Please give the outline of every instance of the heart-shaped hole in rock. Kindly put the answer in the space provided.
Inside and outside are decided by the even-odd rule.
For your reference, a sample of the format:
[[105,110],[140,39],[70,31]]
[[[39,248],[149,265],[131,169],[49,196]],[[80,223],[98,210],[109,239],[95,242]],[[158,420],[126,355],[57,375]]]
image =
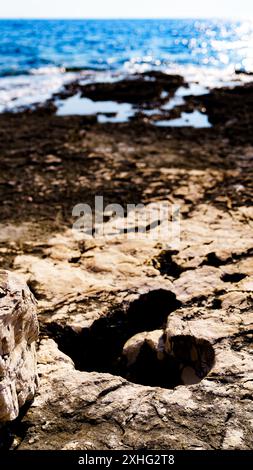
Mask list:
[[77,369],[89,371],[106,372],[124,377],[133,382],[145,385],[173,388],[178,385],[183,384],[197,383],[209,372],[214,362],[214,352],[212,347],[207,341],[188,336],[178,336],[170,337],[164,330],[169,315],[181,306],[174,293],[164,289],[158,289],[140,295],[137,299],[112,311],[109,315],[101,317],[88,328],[84,329],[77,333],[69,326],[62,326],[58,323],[50,323],[47,327],[45,332],[56,340],[60,349],[72,358]]

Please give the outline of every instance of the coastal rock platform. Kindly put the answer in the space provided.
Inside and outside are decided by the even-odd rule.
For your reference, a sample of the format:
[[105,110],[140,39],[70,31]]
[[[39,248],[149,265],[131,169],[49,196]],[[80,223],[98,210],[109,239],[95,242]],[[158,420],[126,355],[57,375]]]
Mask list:
[[[251,449],[253,433],[252,393],[253,389],[252,347],[253,321],[253,236],[252,183],[253,133],[249,131],[252,122],[246,98],[241,104],[241,119],[228,124],[230,94],[225,90],[210,95],[207,105],[213,116],[220,114],[218,93],[222,93],[224,121],[212,118],[213,127],[206,129],[180,128],[158,128],[142,118],[120,124],[99,124],[94,116],[54,116],[51,108],[0,116],[0,158],[4,171],[0,177],[1,220],[0,231],[0,259],[2,267],[22,275],[37,300],[40,329],[38,356],[39,389],[29,410],[8,428],[8,438],[1,445],[14,449],[125,449]],[[149,213],[167,202],[180,208],[180,244],[175,247],[169,240],[136,233],[131,238],[125,228],[127,216],[132,221],[138,208],[118,221],[118,234],[85,238],[72,230],[74,205],[82,203],[94,205],[95,195],[104,196],[104,204],[143,204]],[[113,233],[114,221],[109,212],[103,220],[107,235]],[[195,106],[202,106],[202,97]],[[169,219],[170,234],[173,225]]]

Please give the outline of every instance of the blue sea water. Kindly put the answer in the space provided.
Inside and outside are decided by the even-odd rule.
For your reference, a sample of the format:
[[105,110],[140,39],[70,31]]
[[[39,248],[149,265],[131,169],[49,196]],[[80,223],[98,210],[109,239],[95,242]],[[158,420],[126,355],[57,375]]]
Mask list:
[[130,72],[155,68],[180,72],[190,70],[200,73],[223,75],[228,73],[232,74],[235,69],[253,70],[253,24],[249,21],[194,20],[0,20],[0,110],[45,99],[81,69],[107,73]]

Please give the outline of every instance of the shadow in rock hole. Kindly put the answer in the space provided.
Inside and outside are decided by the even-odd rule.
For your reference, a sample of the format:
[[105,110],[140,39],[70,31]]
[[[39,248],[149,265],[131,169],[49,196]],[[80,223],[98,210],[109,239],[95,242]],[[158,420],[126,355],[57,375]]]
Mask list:
[[127,306],[113,310],[109,315],[100,318],[94,322],[90,328],[85,329],[80,333],[75,333],[72,328],[53,323],[47,326],[46,333],[53,337],[62,351],[71,357],[74,362],[77,369],[82,370],[114,373],[118,363],[117,359],[120,355],[126,341],[135,334],[144,331],[150,331],[163,328],[166,324],[168,315],[181,306],[174,293],[164,289],[158,289],[142,295]]
[[[145,385],[173,388],[182,383],[182,363],[190,367],[191,362],[188,358],[190,352],[185,351],[185,360],[178,354],[174,355],[165,353],[162,358],[158,358],[157,353],[144,342],[139,352],[137,361],[131,368],[127,368],[127,362],[122,354],[124,346],[129,339],[142,332],[151,332],[155,330],[163,330],[166,324],[168,315],[179,308],[181,304],[173,292],[163,289],[158,289],[142,295],[127,306],[116,309],[106,316],[95,321],[90,328],[85,329],[79,334],[74,332],[72,328],[53,323],[47,326],[46,333],[55,339],[60,349],[66,354],[72,358],[78,370],[87,371],[105,372],[124,377],[133,382]],[[190,343],[184,343],[184,349],[191,349]]]

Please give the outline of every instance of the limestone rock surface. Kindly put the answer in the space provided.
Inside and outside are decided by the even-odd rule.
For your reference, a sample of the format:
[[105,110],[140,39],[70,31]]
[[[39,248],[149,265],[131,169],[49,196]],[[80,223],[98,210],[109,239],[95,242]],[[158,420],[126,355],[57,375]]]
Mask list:
[[[7,447],[20,449],[251,449],[253,440],[253,413],[252,406],[253,384],[252,348],[253,318],[253,164],[253,125],[252,86],[235,91],[219,89],[208,95],[187,98],[185,106],[163,113],[163,120],[179,118],[182,112],[206,109],[213,127],[206,129],[161,127],[152,125],[157,118],[157,97],[150,113],[139,113],[127,123],[97,124],[97,116],[57,116],[52,114],[54,103],[36,112],[0,114],[0,155],[2,171],[0,178],[1,219],[0,228],[0,263],[3,268],[22,274],[37,300],[41,335],[38,354],[39,390],[27,414],[12,427],[12,440]],[[110,210],[104,212],[105,235],[82,240],[70,229],[76,220],[71,215],[75,204],[86,203],[93,207],[96,195],[103,195],[105,204],[118,203],[124,207],[124,216],[115,221]],[[178,247],[170,246],[172,213],[167,218],[155,215],[152,209],[163,207],[167,202],[180,208],[180,243]],[[143,204],[152,215],[152,222],[142,216],[142,210],[127,212],[127,204]],[[169,233],[158,238],[157,231],[162,230],[164,221],[169,223]],[[66,90],[69,97],[82,90],[71,84]],[[153,92],[153,81],[149,75],[142,85]],[[115,84],[96,87],[95,92],[115,89]],[[137,227],[142,227],[149,236],[143,239]],[[26,367],[22,373],[34,377],[33,370]],[[29,320],[23,331],[28,331],[32,324]],[[132,88],[123,94],[136,93]],[[14,417],[19,410],[16,402]],[[230,119],[233,114],[241,119]]]
[[11,421],[17,418],[20,409],[25,403],[33,398],[37,387],[37,371],[35,343],[38,337],[38,325],[36,313],[36,302],[28,287],[21,279],[10,272],[4,271],[0,271],[0,423]]
[[23,422],[27,432],[18,449],[62,449],[66,450],[127,449],[210,449],[250,449],[252,444],[252,403],[249,397],[252,390],[252,380],[244,377],[238,384],[234,379],[231,383],[210,379],[204,379],[199,384],[188,386],[179,386],[172,390],[156,387],[145,386],[131,383],[121,377],[97,372],[82,372],[75,370],[74,365],[70,358],[59,351],[55,342],[49,338],[41,341],[38,357],[40,380],[39,392]]

